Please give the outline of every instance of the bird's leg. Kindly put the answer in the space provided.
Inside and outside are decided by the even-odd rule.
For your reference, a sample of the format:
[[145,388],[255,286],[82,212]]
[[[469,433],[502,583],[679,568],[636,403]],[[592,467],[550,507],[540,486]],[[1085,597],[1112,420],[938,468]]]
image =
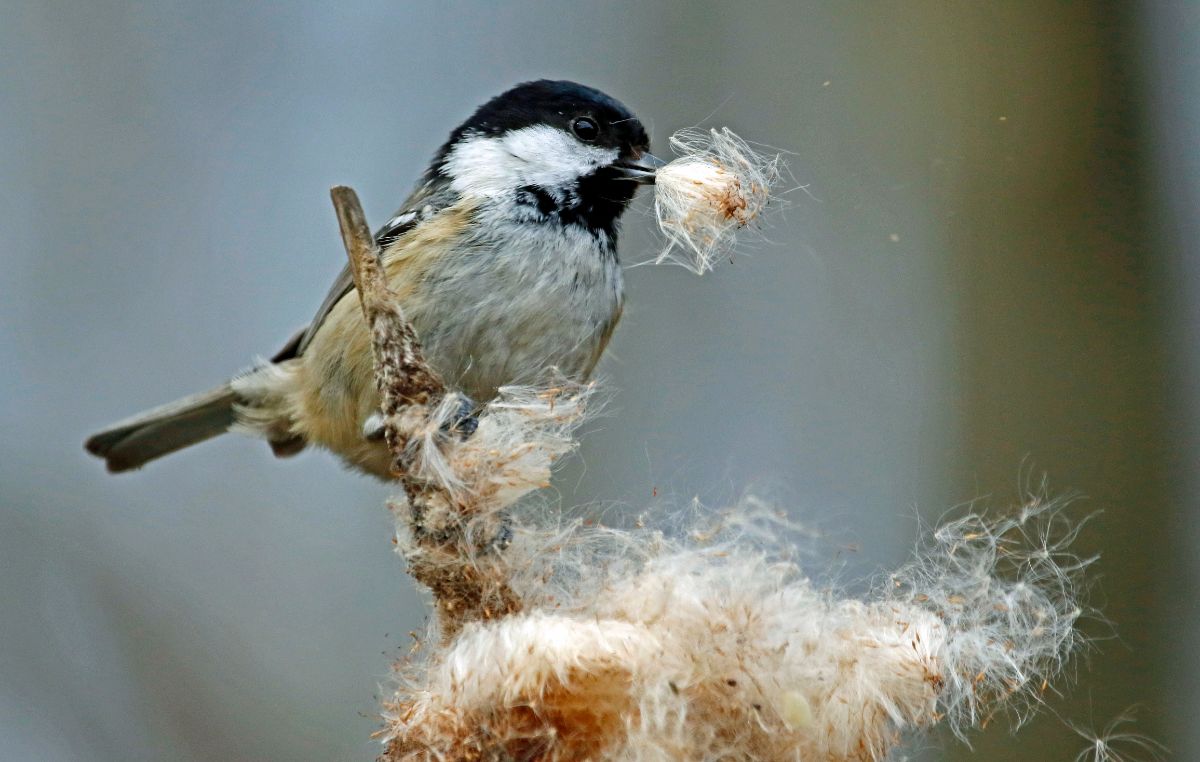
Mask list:
[[362,429],[364,438],[368,441],[374,442],[383,441],[386,434],[386,421],[385,417],[381,411],[377,411],[368,417],[364,423]]
[[[442,432],[448,434],[457,434],[462,441],[467,439],[478,429],[479,421],[476,412],[477,406],[473,399],[461,393],[456,393],[458,406],[452,415],[441,427]],[[382,411],[377,411],[368,417],[362,427],[363,436],[367,441],[376,442],[384,440],[386,431],[386,419]]]
[[443,424],[442,429],[446,434],[457,434],[461,440],[466,440],[477,430],[479,423],[476,413],[477,405],[472,398],[460,392],[456,393],[458,408],[449,420]]

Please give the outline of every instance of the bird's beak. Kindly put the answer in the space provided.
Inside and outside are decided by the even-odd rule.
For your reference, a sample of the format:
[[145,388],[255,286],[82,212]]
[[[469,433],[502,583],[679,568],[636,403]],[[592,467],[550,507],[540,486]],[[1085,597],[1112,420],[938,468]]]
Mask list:
[[617,160],[612,166],[619,171],[622,178],[634,181],[639,184],[655,184],[655,172],[667,163],[647,152],[644,152],[634,158]]

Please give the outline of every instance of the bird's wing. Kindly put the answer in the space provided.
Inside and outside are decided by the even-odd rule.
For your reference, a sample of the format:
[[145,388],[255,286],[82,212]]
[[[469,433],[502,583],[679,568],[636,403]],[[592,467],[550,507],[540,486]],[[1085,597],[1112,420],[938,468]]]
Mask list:
[[[393,216],[374,236],[377,244],[382,251],[423,221],[430,218],[447,205],[449,201],[434,183],[426,183],[416,190]],[[336,278],[309,325],[299,331],[271,358],[271,362],[280,362],[301,356],[334,306],[354,289],[353,275],[348,262]]]

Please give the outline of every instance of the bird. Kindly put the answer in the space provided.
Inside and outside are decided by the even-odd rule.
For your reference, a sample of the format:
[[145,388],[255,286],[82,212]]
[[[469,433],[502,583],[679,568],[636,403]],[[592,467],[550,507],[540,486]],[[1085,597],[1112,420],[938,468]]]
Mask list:
[[[624,303],[623,275],[617,252],[619,221],[640,186],[652,184],[663,162],[652,155],[645,126],[625,105],[600,90],[571,81],[543,79],[519,84],[484,103],[449,136],[398,211],[375,234],[386,280],[420,339],[429,364],[468,400],[460,417],[459,435],[469,436],[475,413],[505,385],[533,382],[551,367],[569,380],[589,380],[620,319]],[[331,451],[352,468],[385,479],[391,478],[369,336],[348,265],[334,282],[311,322],[266,361],[218,386],[128,418],[86,439],[85,449],[106,461],[109,472],[124,472],[234,429],[264,438],[278,457],[288,457],[312,445]]]

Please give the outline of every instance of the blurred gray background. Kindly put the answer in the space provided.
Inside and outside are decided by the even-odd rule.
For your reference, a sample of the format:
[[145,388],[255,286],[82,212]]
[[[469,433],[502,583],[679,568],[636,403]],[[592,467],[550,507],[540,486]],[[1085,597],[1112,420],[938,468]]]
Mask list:
[[[1118,633],[1080,663],[1075,687],[1053,705],[1066,717],[1094,727],[1139,704],[1139,728],[1171,746],[1179,759],[1200,759],[1197,579],[1200,442],[1200,152],[1200,5],[1097,3],[454,3],[0,1],[0,758],[52,760],[372,759],[378,687],[426,609],[391,549],[385,486],[348,473],[322,452],[278,463],[261,443],[228,436],[125,477],[109,477],[80,444],[98,426],[216,382],[276,347],[309,317],[343,260],[326,188],[354,184],[376,223],[396,207],[447,132],[483,100],[518,81],[545,76],[574,78],[612,92],[643,116],[661,153],[671,130],[704,122],[786,150],[799,185],[759,246],[704,279],[670,267],[629,271],[629,306],[603,370],[617,396],[556,483],[565,507],[597,502],[629,511],[696,496],[717,505],[764,484],[799,516],[837,537],[830,554],[849,580],[901,562],[914,537],[916,520],[981,495],[1001,504],[1017,497],[1021,470],[1089,496],[1080,509],[1105,511],[1083,542],[1104,555],[1094,595]],[[1070,759],[1085,743],[1054,717],[1042,717],[1014,738],[998,725],[974,737],[975,754],[940,735],[921,741],[923,759]],[[644,200],[627,222],[622,256],[635,263],[654,248]]]

